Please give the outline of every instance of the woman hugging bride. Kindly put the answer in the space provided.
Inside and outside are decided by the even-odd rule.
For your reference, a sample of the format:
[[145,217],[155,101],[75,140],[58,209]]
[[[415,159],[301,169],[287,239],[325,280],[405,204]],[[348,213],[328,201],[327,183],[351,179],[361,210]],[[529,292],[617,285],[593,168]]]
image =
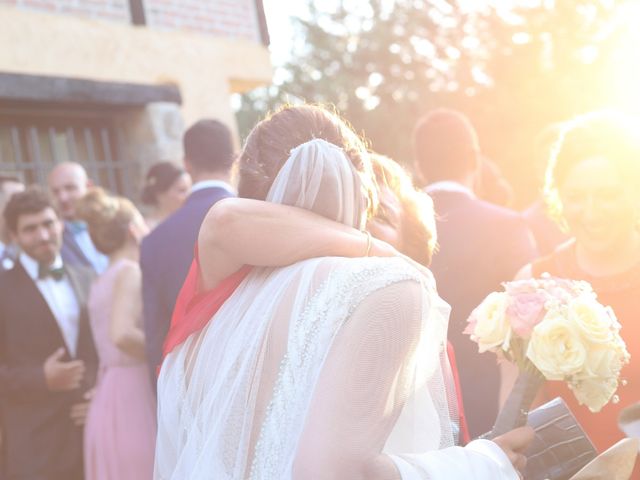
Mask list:
[[[214,206],[201,230],[196,280],[202,292],[217,288],[236,277],[237,283],[207,321],[175,342],[161,369],[158,390],[158,434],[155,468],[155,479],[336,479],[407,480],[518,479],[525,460],[522,454],[533,436],[529,428],[515,430],[493,441],[476,440],[464,447],[454,447],[457,422],[445,345],[449,308],[438,296],[432,274],[421,265],[399,256],[353,258],[358,254],[335,256],[337,252],[298,245],[285,255],[264,261],[235,257],[219,245],[235,242],[222,227],[225,205]],[[377,201],[373,171],[364,144],[342,119],[319,106],[286,107],[258,124],[250,134],[239,161],[239,196],[300,208],[342,225],[344,233],[363,229]],[[346,234],[352,244],[357,238],[364,253],[387,255],[389,250],[366,234]],[[264,232],[253,239],[254,258],[275,240],[266,223]],[[290,235],[298,238],[295,220],[290,226]],[[173,329],[182,320],[174,315]],[[242,268],[244,264],[257,265],[250,270]],[[306,226],[302,215],[299,229]],[[279,236],[287,242],[286,231]]]

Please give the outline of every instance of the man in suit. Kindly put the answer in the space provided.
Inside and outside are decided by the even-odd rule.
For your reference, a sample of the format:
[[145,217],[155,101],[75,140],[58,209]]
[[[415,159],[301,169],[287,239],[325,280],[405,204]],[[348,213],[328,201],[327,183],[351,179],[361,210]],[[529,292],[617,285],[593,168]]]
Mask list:
[[201,223],[211,206],[221,199],[236,195],[230,183],[230,173],[234,158],[232,137],[229,128],[217,120],[202,119],[187,130],[183,138],[185,167],[194,182],[190,194],[182,207],[155,228],[142,242],[140,259],[143,285],[143,312],[147,358],[154,384],[156,384],[156,371],[161,361],[163,343],[168,331],[175,302],[192,261],[196,242]]
[[64,162],[56,166],[50,173],[48,177],[48,185],[56,207],[64,219],[63,243],[61,252],[64,262],[69,264],[86,266],[93,269],[97,273],[102,273],[108,265],[108,258],[96,249],[89,235],[86,223],[77,218],[76,207],[76,202],[87,193],[87,189],[92,185],[83,166],[73,162]]
[[499,283],[513,279],[518,270],[536,256],[535,244],[523,219],[515,212],[478,199],[472,191],[480,164],[480,149],[476,132],[466,117],[457,112],[449,110],[435,110],[419,120],[414,132],[414,150],[416,170],[428,186],[426,190],[433,198],[437,219],[439,250],[434,257],[431,268],[437,281],[439,293],[452,307],[449,329],[449,338],[454,347],[468,425],[472,437],[490,431],[497,414],[499,398],[499,372],[496,356],[489,353],[479,354],[476,345],[463,333],[469,313],[490,293],[501,288]]
[[96,375],[97,359],[87,316],[86,300],[93,273],[87,268],[63,264],[60,254],[62,225],[45,192],[32,188],[12,197],[5,208],[4,216],[8,229],[21,252],[14,267],[0,274],[0,405],[3,436],[2,455],[6,480],[75,480],[83,478],[82,446],[83,425]]

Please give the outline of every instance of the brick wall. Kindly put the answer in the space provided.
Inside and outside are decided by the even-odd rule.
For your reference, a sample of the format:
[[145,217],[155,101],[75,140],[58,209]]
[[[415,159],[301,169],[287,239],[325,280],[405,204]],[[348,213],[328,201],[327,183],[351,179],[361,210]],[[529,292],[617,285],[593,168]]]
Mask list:
[[130,19],[129,4],[128,0],[0,0],[0,6],[8,5],[27,10],[35,10],[53,13],[75,15],[97,19],[109,20],[124,23],[130,23]]
[[[241,38],[260,43],[261,39],[256,0],[143,0],[147,27],[160,30],[184,30],[231,38]],[[81,16],[91,18],[131,24],[129,0],[0,0],[0,6],[12,6],[20,9]]]
[[243,38],[260,43],[260,32],[255,0],[144,0],[146,20],[148,26],[155,29],[172,30],[176,29],[192,31],[231,38]]

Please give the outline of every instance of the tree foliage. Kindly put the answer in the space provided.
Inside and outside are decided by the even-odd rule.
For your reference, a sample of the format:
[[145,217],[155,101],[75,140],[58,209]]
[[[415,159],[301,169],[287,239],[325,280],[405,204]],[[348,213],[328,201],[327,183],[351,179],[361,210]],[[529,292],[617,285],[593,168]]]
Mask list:
[[328,2],[310,2],[308,17],[296,20],[296,33],[289,61],[281,67],[282,81],[265,89],[245,94],[238,115],[241,131],[245,134],[264,113],[284,102],[309,101],[335,104],[351,123],[371,140],[374,149],[410,165],[412,128],[419,116],[434,107],[445,106],[458,109],[469,115],[479,132],[483,151],[501,165],[520,193],[521,202],[535,194],[536,185],[531,180],[534,169],[532,154],[535,136],[547,125],[593,109],[610,106],[616,75],[621,75],[619,48],[627,39],[629,26],[624,20],[626,3],[609,0],[515,1],[507,8],[503,2],[489,2],[430,0],[362,0],[355,2],[344,0],[326,7]]

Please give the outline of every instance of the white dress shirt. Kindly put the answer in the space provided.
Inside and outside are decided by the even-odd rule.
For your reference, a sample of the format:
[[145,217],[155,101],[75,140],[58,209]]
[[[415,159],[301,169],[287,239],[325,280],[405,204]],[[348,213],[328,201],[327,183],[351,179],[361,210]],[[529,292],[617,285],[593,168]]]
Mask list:
[[[65,274],[62,279],[56,280],[50,276],[43,279],[38,279],[38,262],[26,254],[21,252],[19,259],[24,269],[34,282],[46,301],[57,322],[68,350],[72,358],[76,355],[79,332],[79,328],[80,306],[67,274]],[[50,267],[55,268],[62,267],[63,263],[59,255]]]
[[427,185],[424,191],[429,194],[429,193],[441,191],[463,193],[473,198],[476,197],[475,193],[468,187],[458,182],[454,181],[439,181],[431,184]]
[[191,194],[197,191],[202,189],[216,187],[221,188],[227,191],[235,196],[237,193],[234,187],[228,183],[224,181],[220,180],[204,180],[196,183],[192,185],[190,192]]

